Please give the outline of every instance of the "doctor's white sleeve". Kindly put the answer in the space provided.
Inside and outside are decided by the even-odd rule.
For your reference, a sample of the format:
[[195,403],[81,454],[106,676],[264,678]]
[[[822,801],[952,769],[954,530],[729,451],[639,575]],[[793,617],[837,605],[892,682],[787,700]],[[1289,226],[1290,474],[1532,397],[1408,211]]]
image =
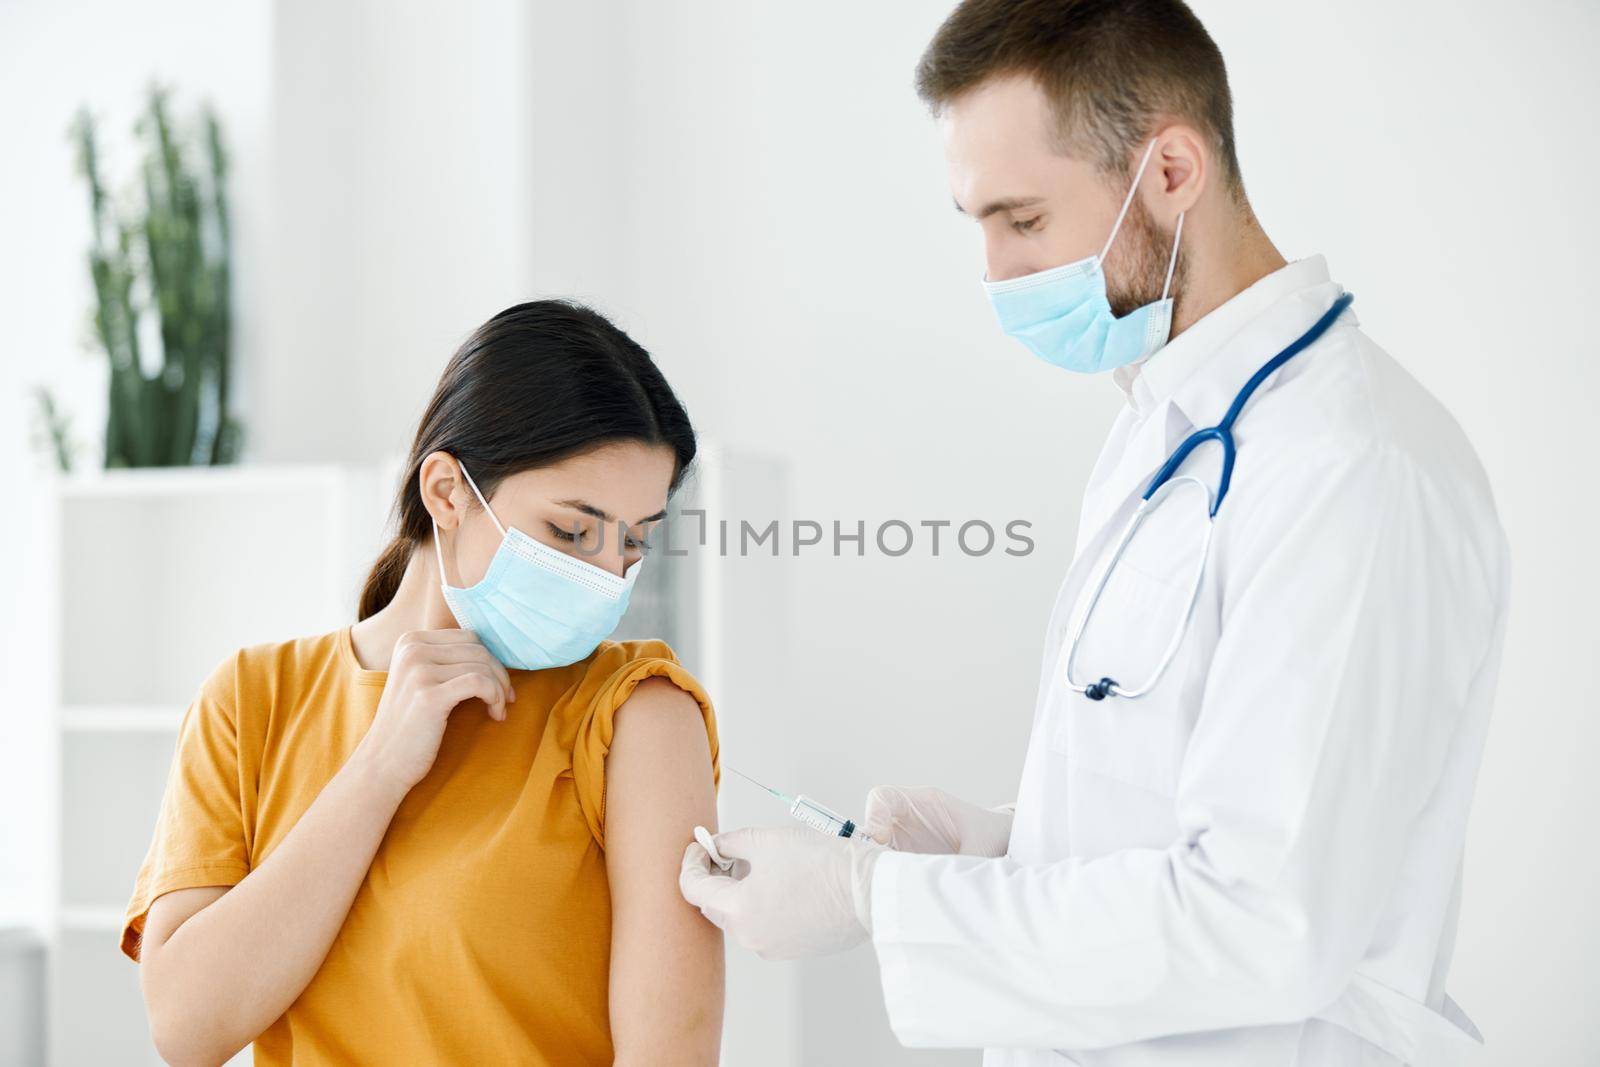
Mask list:
[[907,1046],[1096,1048],[1172,1034],[1303,1020],[1337,1000],[1372,940],[1418,817],[1439,782],[1476,678],[1495,650],[1506,577],[1499,524],[1459,484],[1443,486],[1396,447],[1378,442],[1306,456],[1255,489],[1279,495],[1269,507],[1262,493],[1239,493],[1239,541],[1222,589],[1222,625],[1196,724],[1183,757],[1174,800],[1179,833],[1171,845],[1028,866],[1012,860],[885,853],[875,869],[872,889],[873,933],[891,1025]]

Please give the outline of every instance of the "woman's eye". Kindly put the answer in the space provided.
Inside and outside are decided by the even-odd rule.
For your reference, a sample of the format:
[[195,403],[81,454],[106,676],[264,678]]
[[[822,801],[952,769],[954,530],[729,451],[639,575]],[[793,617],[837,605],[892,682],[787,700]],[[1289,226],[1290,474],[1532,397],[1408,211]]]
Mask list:
[[579,538],[578,531],[565,529],[553,523],[547,523],[547,525],[553,535],[559,539],[568,542],[576,542]]
[[1025,220],[1019,219],[1013,220],[1012,225],[1015,230],[1020,233],[1026,233],[1034,230],[1040,220],[1039,216]]

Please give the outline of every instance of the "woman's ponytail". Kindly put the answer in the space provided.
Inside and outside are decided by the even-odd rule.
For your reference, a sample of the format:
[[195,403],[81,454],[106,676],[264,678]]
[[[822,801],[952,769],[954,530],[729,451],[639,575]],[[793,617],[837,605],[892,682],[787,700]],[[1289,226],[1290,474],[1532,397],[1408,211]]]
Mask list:
[[364,620],[388,605],[396,594],[415,546],[408,538],[401,536],[393,539],[378,557],[365,582],[360,595],[358,610],[358,620]]

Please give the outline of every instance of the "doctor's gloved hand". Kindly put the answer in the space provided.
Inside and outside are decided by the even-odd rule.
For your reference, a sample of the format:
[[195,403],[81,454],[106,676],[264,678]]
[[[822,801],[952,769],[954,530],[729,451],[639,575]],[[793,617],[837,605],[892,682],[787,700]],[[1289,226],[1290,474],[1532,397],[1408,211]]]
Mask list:
[[874,842],[826,836],[803,827],[748,827],[714,835],[716,850],[733,865],[727,873],[718,868],[700,842],[690,843],[683,858],[679,883],[682,896],[739,943],[766,959],[790,959],[840,952],[866,940],[870,932],[870,888],[873,865],[884,849]]
[[996,857],[1004,855],[1008,849],[1012,820],[1011,806],[992,809],[983,808],[936,788],[880,786],[871,790],[867,798],[862,824],[863,834],[888,847],[904,852]]

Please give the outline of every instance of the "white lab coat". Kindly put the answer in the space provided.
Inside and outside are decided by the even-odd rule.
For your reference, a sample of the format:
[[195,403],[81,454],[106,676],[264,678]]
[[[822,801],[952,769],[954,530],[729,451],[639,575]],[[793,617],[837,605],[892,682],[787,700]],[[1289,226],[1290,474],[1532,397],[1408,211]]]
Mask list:
[[[1248,376],[1324,313],[1340,292],[1320,256],[1292,263],[1261,280],[1176,337],[1123,384],[1131,393],[1089,480],[1075,557],[1049,622],[1035,714],[1007,857],[992,859],[885,853],[872,882],[873,935],[892,1029],[907,1046],[986,1047],[987,1067],[1031,1065],[1297,1067],[1406,1064],[1458,1067],[1481,1055],[1480,1037],[1443,989],[1453,947],[1466,823],[1503,644],[1510,563],[1484,472],[1458,426],[1434,398],[1358,329],[1353,308],[1258,390],[1236,426],[1238,454],[1231,490],[1220,511],[1195,615],[1177,657],[1150,695],[1095,703],[1063,687],[1064,642],[1086,591],[1153,472],[1190,429],[1215,424]],[[1137,683],[1169,639],[1198,546],[1192,514],[1147,521],[1106,590],[1079,655],[1080,673]],[[1214,480],[1219,456],[1208,444],[1183,467]]]

